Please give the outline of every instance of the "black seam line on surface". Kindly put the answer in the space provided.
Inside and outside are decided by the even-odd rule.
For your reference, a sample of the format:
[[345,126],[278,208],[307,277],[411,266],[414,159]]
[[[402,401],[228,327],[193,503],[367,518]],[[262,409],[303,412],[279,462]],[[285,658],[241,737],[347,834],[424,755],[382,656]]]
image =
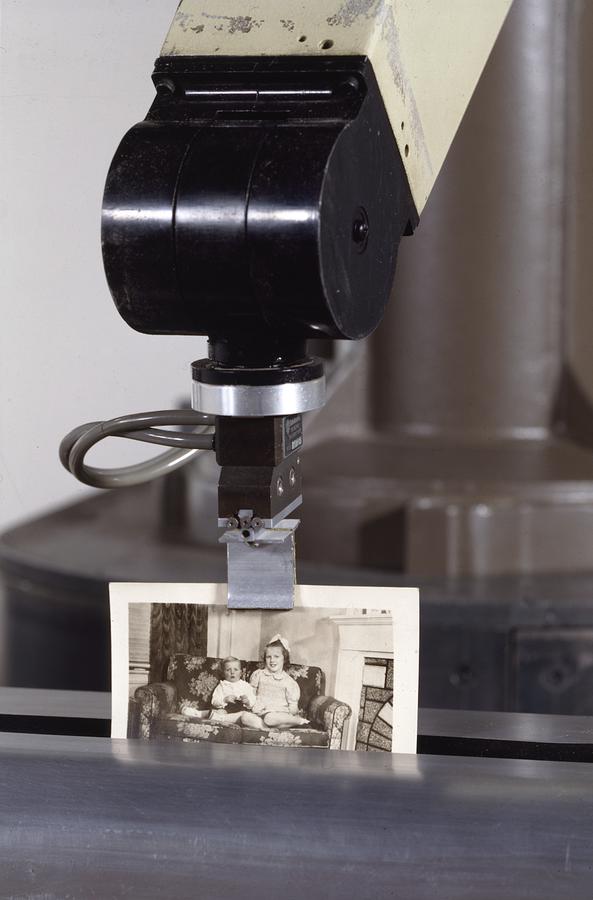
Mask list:
[[0,732],[34,734],[41,734],[90,737],[110,737],[111,729],[111,719],[85,719],[73,717],[0,714]]
[[485,757],[492,758],[593,763],[593,743],[560,743],[537,741],[517,741],[502,739],[473,738],[418,735],[417,750],[419,754],[467,757]]

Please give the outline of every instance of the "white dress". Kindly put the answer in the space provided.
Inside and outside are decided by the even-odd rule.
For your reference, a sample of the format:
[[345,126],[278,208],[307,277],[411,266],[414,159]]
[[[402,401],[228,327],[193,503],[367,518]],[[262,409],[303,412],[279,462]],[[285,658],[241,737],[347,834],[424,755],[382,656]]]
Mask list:
[[297,683],[285,670],[274,674],[266,669],[258,669],[252,675],[250,681],[252,687],[256,693],[256,698],[253,712],[261,716],[265,712],[276,712],[289,713],[291,704],[298,704],[300,697],[300,689]]
[[248,698],[248,702],[243,709],[251,709],[256,701],[255,691],[250,684],[243,680],[232,682],[222,679],[214,689],[211,700],[212,711],[209,720],[219,722],[224,722],[230,724],[236,723],[241,717],[243,710],[235,712],[227,712],[225,708],[225,698],[231,697],[238,701],[241,696],[246,695]]

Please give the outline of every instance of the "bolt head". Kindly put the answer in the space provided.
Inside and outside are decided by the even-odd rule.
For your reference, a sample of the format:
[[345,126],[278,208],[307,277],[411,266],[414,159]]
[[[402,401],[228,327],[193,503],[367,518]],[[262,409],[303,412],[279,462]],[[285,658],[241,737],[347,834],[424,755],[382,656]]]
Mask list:
[[296,474],[295,469],[291,467],[289,473],[289,482],[291,487],[294,487],[296,482]]
[[175,83],[169,78],[161,78],[155,86],[157,94],[161,95],[174,94],[175,92]]
[[276,484],[276,488],[277,494],[278,496],[282,496],[284,492],[284,485],[282,477],[278,477]]

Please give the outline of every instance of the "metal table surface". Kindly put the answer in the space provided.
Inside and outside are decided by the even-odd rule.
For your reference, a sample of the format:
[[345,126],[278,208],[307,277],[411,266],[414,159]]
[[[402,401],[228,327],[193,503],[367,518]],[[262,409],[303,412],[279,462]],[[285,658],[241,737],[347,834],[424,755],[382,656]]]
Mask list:
[[280,894],[285,898],[380,900],[384,898],[538,898],[590,898],[593,894],[593,766],[574,763],[269,749],[244,746],[166,744],[43,735],[0,734],[0,864],[2,897],[99,898],[266,898]]

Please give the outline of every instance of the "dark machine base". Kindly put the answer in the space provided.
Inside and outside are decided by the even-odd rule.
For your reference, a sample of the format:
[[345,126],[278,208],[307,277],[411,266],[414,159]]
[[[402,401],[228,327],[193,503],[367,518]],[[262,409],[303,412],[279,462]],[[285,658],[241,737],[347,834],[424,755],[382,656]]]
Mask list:
[[[4,681],[6,685],[103,691],[109,689],[109,615],[107,583],[111,581],[224,581],[227,573],[223,547],[201,548],[180,540],[180,534],[163,526],[166,518],[180,520],[179,508],[172,518],[162,504],[174,501],[176,478],[174,474],[165,493],[158,484],[101,495],[4,533],[0,545],[0,569],[4,598]],[[318,584],[419,585],[421,592],[421,645],[420,706],[437,708],[593,714],[593,574],[472,579],[407,578],[379,570],[299,562],[298,582]],[[180,481],[180,498],[190,501]]]

